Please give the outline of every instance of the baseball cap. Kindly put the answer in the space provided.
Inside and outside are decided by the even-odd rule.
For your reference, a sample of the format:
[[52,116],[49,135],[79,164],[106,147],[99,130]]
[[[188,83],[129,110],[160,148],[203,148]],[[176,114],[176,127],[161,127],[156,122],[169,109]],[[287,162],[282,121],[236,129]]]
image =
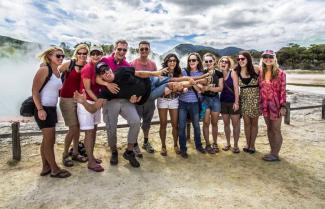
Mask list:
[[96,74],[100,74],[104,73],[104,72],[109,70],[110,69],[108,65],[104,62],[98,62],[96,65],[96,66],[95,70]]
[[267,49],[269,50],[265,50],[262,54],[262,57],[264,55],[268,55],[275,56],[275,52],[273,50]]
[[97,45],[94,45],[90,47],[90,53],[93,51],[98,51],[103,53],[102,47]]

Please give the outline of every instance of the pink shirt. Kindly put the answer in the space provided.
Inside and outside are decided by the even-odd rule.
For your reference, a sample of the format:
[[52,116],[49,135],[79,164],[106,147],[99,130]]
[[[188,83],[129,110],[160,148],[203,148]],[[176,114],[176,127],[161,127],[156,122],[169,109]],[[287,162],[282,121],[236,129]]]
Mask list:
[[[96,83],[95,65],[94,64],[90,62],[91,63],[88,63],[82,68],[81,73],[80,91],[81,93],[85,88],[83,83],[83,79],[90,79],[91,81],[91,89],[96,96],[98,96],[99,95],[101,86]],[[93,101],[93,100],[86,92],[87,100],[89,100]]]
[[103,57],[101,60],[101,61],[106,63],[112,70],[113,72],[117,70],[120,67],[128,67],[132,66],[125,60],[127,59],[124,59],[120,62],[118,64],[114,57],[115,53],[113,53],[109,56]]
[[268,117],[272,120],[277,120],[280,116],[280,112],[281,106],[285,105],[286,101],[286,75],[284,71],[280,69],[279,70],[277,78],[273,79],[269,81],[263,80],[263,72],[261,71],[259,78],[260,96],[260,100],[259,104],[260,110],[264,117]]
[[142,63],[140,59],[141,58],[138,58],[136,59],[131,62],[131,66],[133,66],[134,67],[136,71],[156,71],[157,69],[155,62],[151,61],[153,60],[148,59],[146,63]]

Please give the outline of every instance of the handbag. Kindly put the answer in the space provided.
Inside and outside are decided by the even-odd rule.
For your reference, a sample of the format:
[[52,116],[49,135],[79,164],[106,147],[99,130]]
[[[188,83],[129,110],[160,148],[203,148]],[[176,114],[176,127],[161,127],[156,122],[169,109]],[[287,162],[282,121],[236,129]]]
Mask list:
[[[24,117],[32,117],[34,115],[35,109],[35,104],[32,96],[30,96],[22,102],[20,109],[20,115]],[[42,86],[39,91],[40,93],[42,90],[50,79],[50,78],[52,75],[52,70],[49,64],[48,65],[48,74]]]

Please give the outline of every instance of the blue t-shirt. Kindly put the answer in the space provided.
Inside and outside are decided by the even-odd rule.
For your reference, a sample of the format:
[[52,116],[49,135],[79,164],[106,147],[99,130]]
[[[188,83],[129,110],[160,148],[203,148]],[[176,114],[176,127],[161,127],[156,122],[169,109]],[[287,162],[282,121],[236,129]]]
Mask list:
[[[184,102],[192,103],[194,102],[198,102],[197,96],[196,95],[192,88],[188,88],[190,89],[185,93],[180,94],[179,100],[183,101]],[[193,77],[204,75],[202,74],[204,73],[197,70],[195,71],[190,71],[190,76]],[[185,69],[182,69],[182,75],[184,76],[188,76],[188,75]],[[200,94],[199,95],[200,97]]]

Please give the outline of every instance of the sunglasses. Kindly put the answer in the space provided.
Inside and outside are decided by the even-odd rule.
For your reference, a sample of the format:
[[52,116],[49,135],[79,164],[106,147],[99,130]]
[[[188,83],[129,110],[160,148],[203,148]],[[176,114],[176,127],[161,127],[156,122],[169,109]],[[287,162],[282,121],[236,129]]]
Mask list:
[[188,62],[197,62],[197,59],[189,59]]
[[121,52],[119,51],[127,52],[127,48],[117,48],[117,51]]
[[237,61],[242,61],[246,60],[246,58],[237,58]]
[[90,56],[97,56],[95,55],[100,56],[103,55],[101,54],[103,53],[98,51],[94,51],[90,53]]
[[225,64],[229,64],[229,61],[225,60],[222,60],[221,63]]
[[175,59],[171,59],[166,62],[171,63],[173,62],[176,63],[178,61]]
[[64,59],[65,57],[65,55],[61,54],[56,54],[56,56],[55,54],[56,58],[60,59],[60,58]]
[[212,60],[205,60],[205,62],[206,64],[211,63],[214,61]]
[[147,48],[140,48],[141,53],[143,51],[149,51],[149,48],[145,47]]
[[77,55],[83,55],[85,56],[89,53],[85,53],[77,52]]
[[263,55],[262,58],[265,59],[274,59],[274,56],[270,55]]

